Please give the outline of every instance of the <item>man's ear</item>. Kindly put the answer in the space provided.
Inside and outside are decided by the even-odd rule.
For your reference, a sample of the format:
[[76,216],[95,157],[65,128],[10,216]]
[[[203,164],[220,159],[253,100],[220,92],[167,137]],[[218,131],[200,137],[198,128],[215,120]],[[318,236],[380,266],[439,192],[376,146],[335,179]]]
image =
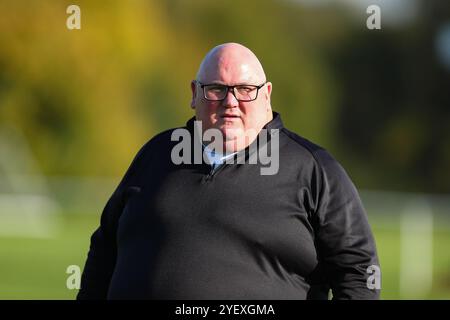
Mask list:
[[271,96],[272,88],[272,84],[271,82],[267,82],[266,86],[267,88],[265,92],[265,96],[267,103],[268,106],[272,105],[271,104]]
[[196,84],[196,80],[192,80],[191,83],[192,98],[191,103],[191,108],[194,109],[195,109],[195,105],[196,95],[197,94],[196,89],[197,88]]
[[266,94],[266,98],[270,103],[270,98],[272,90],[272,84],[271,82],[267,82],[266,84],[267,90],[265,93]]

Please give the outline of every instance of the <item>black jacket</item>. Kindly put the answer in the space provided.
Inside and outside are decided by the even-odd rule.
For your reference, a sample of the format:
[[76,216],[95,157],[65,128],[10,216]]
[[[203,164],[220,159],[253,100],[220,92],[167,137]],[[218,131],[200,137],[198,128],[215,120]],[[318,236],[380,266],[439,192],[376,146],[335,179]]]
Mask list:
[[[91,244],[77,299],[290,299],[327,298],[329,287],[336,299],[378,299],[380,290],[369,289],[367,267],[378,264],[375,243],[357,191],[344,170],[325,150],[284,128],[279,114],[274,113],[274,118],[264,129],[279,129],[279,172],[274,175],[260,175],[261,164],[224,164],[212,174],[208,163],[174,165],[170,158],[172,147],[179,142],[171,141],[171,130],[160,133],[143,146],[104,209],[100,226],[91,237]],[[236,156],[250,157],[252,148],[248,147]],[[186,127],[192,134],[194,119],[190,119]]]

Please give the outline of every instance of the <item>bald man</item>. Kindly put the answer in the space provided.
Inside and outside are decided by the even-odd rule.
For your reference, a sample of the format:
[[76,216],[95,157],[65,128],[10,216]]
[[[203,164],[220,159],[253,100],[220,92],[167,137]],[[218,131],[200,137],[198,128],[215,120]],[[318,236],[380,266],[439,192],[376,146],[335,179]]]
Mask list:
[[[136,156],[122,180],[104,208],[100,225],[91,238],[91,245],[82,278],[78,299],[255,299],[327,299],[330,291],[334,299],[378,299],[380,291],[379,266],[374,239],[357,191],[345,171],[327,151],[285,128],[278,113],[272,111],[270,99],[272,88],[257,57],[247,48],[237,43],[227,43],[213,48],[202,61],[195,80],[191,82],[192,97],[191,106],[196,114],[184,126],[162,132],[145,144]],[[269,172],[261,170],[268,162],[260,157],[265,154],[275,155],[276,169]]]
[[[193,96],[191,107],[195,109],[196,120],[202,121],[203,130],[215,128],[220,130],[224,137],[224,149],[228,152],[238,151],[248,146],[260,131],[273,118],[270,102],[270,97],[272,86],[271,82],[266,82],[266,77],[262,66],[257,57],[247,48],[241,45],[233,43],[228,43],[214,48],[208,53],[200,66],[196,80],[192,81],[191,86]],[[249,85],[255,86],[253,93],[259,95],[254,101],[241,102],[236,99],[236,94],[227,93],[222,101],[209,101],[207,94],[209,90],[216,89],[215,85],[227,85],[225,84],[242,85],[244,89]],[[207,84],[206,90],[202,90],[201,86]]]

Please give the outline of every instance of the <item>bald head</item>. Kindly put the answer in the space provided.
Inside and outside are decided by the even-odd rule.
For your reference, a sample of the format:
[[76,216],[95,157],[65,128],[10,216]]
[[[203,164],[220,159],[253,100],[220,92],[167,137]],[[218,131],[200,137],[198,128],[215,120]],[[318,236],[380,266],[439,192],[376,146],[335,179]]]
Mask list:
[[[197,80],[204,83],[221,82],[227,82],[227,78],[231,81],[238,81],[245,84],[260,84],[266,82],[266,77],[262,65],[254,53],[246,47],[237,43],[226,43],[217,46],[210,50],[205,57],[202,62],[197,73]],[[236,79],[236,75],[239,75],[238,79]]]

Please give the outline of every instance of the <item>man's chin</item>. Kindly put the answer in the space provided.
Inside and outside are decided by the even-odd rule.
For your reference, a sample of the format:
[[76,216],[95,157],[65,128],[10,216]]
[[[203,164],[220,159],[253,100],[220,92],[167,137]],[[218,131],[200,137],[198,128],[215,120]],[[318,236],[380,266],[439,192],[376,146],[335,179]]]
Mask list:
[[242,127],[223,127],[219,129],[221,130],[225,143],[227,141],[233,141],[239,138],[244,136],[245,132]]
[[221,132],[224,136],[224,149],[227,153],[239,151],[246,148],[250,143],[254,140],[255,136],[252,131],[248,132],[242,129],[236,129],[232,130],[228,129]]

